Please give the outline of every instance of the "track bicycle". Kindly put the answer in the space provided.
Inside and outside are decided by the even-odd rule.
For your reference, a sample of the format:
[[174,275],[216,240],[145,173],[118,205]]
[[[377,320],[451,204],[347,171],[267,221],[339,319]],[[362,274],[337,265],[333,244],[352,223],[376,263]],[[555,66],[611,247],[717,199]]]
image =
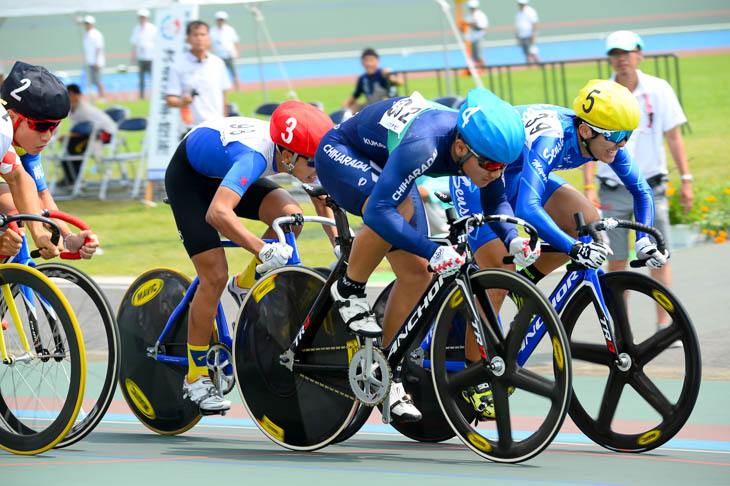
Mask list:
[[[328,279],[307,267],[280,267],[257,281],[242,304],[234,330],[233,363],[243,402],[258,428],[275,443],[292,450],[313,451],[338,440],[360,407],[382,404],[384,422],[390,422],[388,398],[393,369],[397,370],[409,350],[422,341],[436,320],[430,358],[437,401],[453,432],[471,449],[483,457],[499,462],[520,462],[535,456],[551,443],[567,413],[571,386],[570,354],[567,337],[553,308],[536,287],[516,273],[493,269],[477,271],[465,264],[458,273],[447,277],[434,276],[418,304],[404,322],[391,344],[382,350],[370,339],[351,335],[332,305],[329,288],[344,274],[353,238],[338,231],[342,255]],[[551,337],[543,355],[521,367],[515,362],[528,325],[536,314]],[[461,319],[473,330],[481,347],[482,359],[467,366],[461,350],[461,357],[451,356],[452,323]],[[474,422],[474,411],[461,395],[463,391],[488,382],[494,396],[496,415],[495,422]],[[533,229],[515,217],[471,215],[452,222],[450,237],[463,253],[466,249],[466,236],[471,226],[497,220],[523,225],[531,231],[534,245],[537,237]],[[530,430],[515,430],[508,397],[510,387],[525,403],[530,402],[541,415]],[[524,298],[522,307],[503,305],[497,315],[490,294],[511,292]],[[326,202],[333,209],[338,228],[347,226],[347,215],[327,197]],[[501,322],[512,322],[504,334]]]
[[[82,403],[86,380],[86,359],[83,339],[73,310],[61,291],[47,276],[30,266],[16,263],[1,263],[0,268],[0,318],[2,323],[0,330],[0,448],[17,454],[38,454],[53,447],[65,438],[74,425]],[[20,221],[39,221],[50,227],[54,244],[59,241],[59,230],[54,221],[40,216],[22,215],[0,215],[0,226],[15,224]],[[39,253],[35,249],[32,256],[37,257]]]
[[[157,268],[145,272],[134,281],[124,295],[117,314],[121,340],[121,363],[118,382],[125,400],[136,417],[149,429],[162,435],[176,435],[191,429],[202,417],[198,405],[182,397],[182,382],[188,371],[187,348],[188,316],[189,307],[199,283],[197,276],[194,280],[174,269]],[[208,356],[209,373],[221,396],[229,393],[236,384],[231,361],[232,338],[223,308],[219,301]],[[286,265],[301,265],[301,259],[291,227],[306,222],[334,225],[334,221],[324,217],[297,214],[277,218],[271,226],[285,236],[283,240],[295,250]],[[223,247],[238,247],[232,241],[222,241]],[[317,272],[328,273],[328,269],[318,268]],[[267,243],[277,241],[266,239]]]
[[[85,345],[87,360],[87,377],[83,405],[76,422],[65,438],[55,447],[64,447],[76,443],[90,433],[102,419],[113,399],[119,367],[119,334],[113,311],[104,293],[92,278],[80,269],[63,263],[47,262],[36,264],[27,245],[27,239],[23,236],[23,243],[20,251],[15,256],[8,258],[7,263],[17,263],[34,267],[53,281],[64,293],[81,327]],[[78,218],[62,211],[45,209],[42,213],[44,217],[65,221],[81,230],[91,229],[86,223]],[[78,252],[73,253],[64,250],[58,257],[65,260],[77,260],[81,258]],[[30,301],[28,305],[35,305]]]
[[[701,378],[701,357],[699,343],[689,315],[674,294],[659,282],[646,275],[629,271],[605,272],[570,263],[565,274],[550,295],[550,301],[557,311],[569,336],[574,365],[586,373],[605,378],[602,394],[597,401],[594,389],[581,389],[575,379],[569,415],[581,431],[598,444],[608,449],[623,452],[644,452],[660,446],[676,435],[689,418],[699,393]],[[576,220],[581,242],[602,241],[599,232],[622,228],[645,232],[655,238],[659,251],[665,251],[665,240],[657,229],[632,221],[607,218],[584,224],[582,214],[576,214]],[[519,360],[526,360],[544,332],[536,320],[531,326],[519,355]],[[669,327],[657,331],[654,326],[654,308],[657,303],[671,316]],[[643,260],[629,262],[633,268],[645,265]],[[670,346],[677,341],[682,344],[679,349]],[[680,377],[681,385],[677,386],[677,380],[663,380]],[[549,245],[543,245],[543,251],[550,251]]]

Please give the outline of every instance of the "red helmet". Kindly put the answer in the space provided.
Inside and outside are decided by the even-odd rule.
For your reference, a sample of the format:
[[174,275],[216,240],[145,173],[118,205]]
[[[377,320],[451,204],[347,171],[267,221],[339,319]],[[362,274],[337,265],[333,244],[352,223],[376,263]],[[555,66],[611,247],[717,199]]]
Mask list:
[[318,144],[326,132],[335,125],[327,114],[310,104],[297,101],[287,101],[278,106],[271,116],[270,123],[270,135],[273,142],[297,154],[310,158],[314,157]]

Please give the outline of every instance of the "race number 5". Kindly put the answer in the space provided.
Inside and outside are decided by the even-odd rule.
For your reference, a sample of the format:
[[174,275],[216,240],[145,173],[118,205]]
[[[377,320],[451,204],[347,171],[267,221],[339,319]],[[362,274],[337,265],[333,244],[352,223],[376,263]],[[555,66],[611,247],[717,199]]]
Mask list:
[[285,129],[285,133],[281,133],[282,139],[287,144],[291,143],[294,133],[293,133],[298,123],[296,118],[291,117],[286,120],[287,129]]
[[589,113],[592,109],[594,105],[595,101],[595,98],[591,95],[596,94],[600,94],[600,90],[593,89],[595,90],[590,91],[586,97],[586,101],[590,100],[590,104],[587,108],[584,103],[582,106],[583,110],[585,113]]

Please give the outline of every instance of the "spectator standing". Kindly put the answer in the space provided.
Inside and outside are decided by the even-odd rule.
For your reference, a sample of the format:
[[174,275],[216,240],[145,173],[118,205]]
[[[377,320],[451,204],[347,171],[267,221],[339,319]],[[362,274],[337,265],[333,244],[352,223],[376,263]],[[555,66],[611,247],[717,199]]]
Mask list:
[[538,15],[534,8],[528,5],[529,0],[516,0],[519,6],[515,18],[516,36],[526,58],[528,65],[530,62],[539,63],[538,49],[535,43],[535,33],[537,29]]
[[231,81],[228,75],[225,65],[221,59],[208,51],[211,45],[208,23],[197,20],[189,23],[186,29],[187,39],[190,49],[185,51],[180,62],[171,69],[166,94],[166,99],[168,106],[183,108],[190,108],[192,119],[189,124],[196,125],[207,120],[225,116],[225,92],[231,88]]
[[221,58],[224,62],[233,80],[235,89],[239,89],[235,63],[235,60],[238,56],[238,51],[236,45],[240,40],[234,28],[227,23],[228,15],[226,11],[219,11],[215,13],[216,25],[211,28],[210,35],[214,54]]
[[[626,146],[646,180],[652,188],[655,208],[654,226],[665,236],[669,247],[669,226],[668,203],[666,197],[667,167],[665,150],[663,144],[665,138],[680,175],[680,203],[686,214],[693,204],[692,176],[689,169],[680,128],[687,120],[672,87],[664,80],[644,73],[636,68],[643,58],[642,52],[643,42],[638,35],[629,31],[617,31],[608,36],[606,43],[606,53],[615,72],[612,79],[629,89],[637,98],[641,113],[639,126],[633,133]],[[605,163],[600,165],[598,171],[599,190],[597,194],[593,184],[594,164],[584,166],[585,196],[596,204],[600,198],[604,216],[631,220],[633,213],[632,196]],[[624,270],[628,257],[628,232],[620,229],[612,231],[610,245],[614,253],[609,259],[608,271]],[[651,270],[651,276],[670,288],[671,282],[671,266],[668,261],[663,267]],[[668,325],[668,314],[657,304],[657,325],[659,329]],[[637,248],[644,243],[637,240]]]
[[131,61],[137,63],[139,74],[139,99],[145,99],[145,72],[151,76],[151,69],[157,32],[156,26],[148,21],[150,14],[149,9],[138,9],[137,14],[139,23],[135,27],[132,32],[130,39],[130,43],[132,44]]
[[[97,137],[100,142],[105,143],[110,141],[117,128],[116,124],[110,116],[87,100],[82,94],[79,86],[75,84],[68,84],[67,89],[70,101],[69,119],[72,127],[84,122],[91,122],[97,129]],[[68,144],[67,153],[71,155],[77,155],[83,153],[90,142],[88,134],[70,133],[62,137],[72,137]],[[71,185],[75,183],[82,161],[78,160],[62,160],[64,179],[58,185]]]
[[104,92],[101,80],[101,71],[105,64],[104,45],[104,38],[101,32],[95,27],[96,21],[95,17],[89,15],[83,16],[83,21],[86,32],[83,39],[83,46],[88,76],[88,83],[97,87],[99,101],[104,102]]
[[[357,79],[355,91],[343,104],[343,108],[350,109],[354,112],[358,112],[364,107],[390,97],[395,96],[394,87],[389,77],[391,72],[388,68],[382,70],[379,66],[379,57],[376,51],[371,48],[365,48],[361,55],[361,63],[366,72]],[[358,105],[357,100],[361,95],[365,95],[366,99],[364,103]]]
[[488,19],[485,13],[479,9],[480,4],[479,0],[469,0],[467,4],[469,8],[469,13],[464,22],[468,24],[469,30],[468,38],[471,45],[471,58],[477,67],[484,67],[485,63],[482,56],[482,39],[488,26]]

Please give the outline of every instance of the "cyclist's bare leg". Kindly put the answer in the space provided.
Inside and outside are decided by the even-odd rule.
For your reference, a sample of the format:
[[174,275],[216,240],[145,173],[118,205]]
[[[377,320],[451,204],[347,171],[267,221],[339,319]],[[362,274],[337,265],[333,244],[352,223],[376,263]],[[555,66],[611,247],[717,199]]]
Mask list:
[[384,315],[383,326],[383,340],[384,346],[390,342],[429,284],[433,274],[428,271],[428,262],[423,258],[403,250],[397,250],[387,254],[388,260],[396,276],[396,280],[387,302]]
[[[507,265],[502,262],[502,258],[509,255],[502,241],[498,238],[487,242],[477,249],[474,255],[477,265],[480,269],[495,268],[503,268],[515,271],[515,266],[512,264]],[[467,330],[465,350],[466,359],[473,362],[480,359],[480,351],[472,328],[469,326]],[[498,313],[506,296],[507,292],[502,290],[490,289],[488,294],[495,310]]]
[[[569,185],[565,184],[558,188],[550,197],[544,206],[547,213],[560,228],[572,237],[577,238],[577,232],[573,214],[578,212],[582,212],[587,223],[597,220],[599,216],[596,209],[585,196]],[[569,257],[563,253],[543,253],[535,264],[536,268],[545,276],[567,261]]]
[[223,248],[218,247],[195,255],[191,258],[195,267],[200,283],[190,305],[188,333],[188,344],[195,346],[205,346],[209,344],[218,303],[226,286],[228,274],[228,267]]
[[[668,261],[665,265],[658,269],[650,269],[650,276],[658,281],[668,288],[671,288],[671,278],[672,276],[670,264]],[[627,260],[609,260],[608,265],[608,272],[619,271],[626,269],[627,264]],[[661,305],[656,304],[657,324],[669,324],[669,316]]]

